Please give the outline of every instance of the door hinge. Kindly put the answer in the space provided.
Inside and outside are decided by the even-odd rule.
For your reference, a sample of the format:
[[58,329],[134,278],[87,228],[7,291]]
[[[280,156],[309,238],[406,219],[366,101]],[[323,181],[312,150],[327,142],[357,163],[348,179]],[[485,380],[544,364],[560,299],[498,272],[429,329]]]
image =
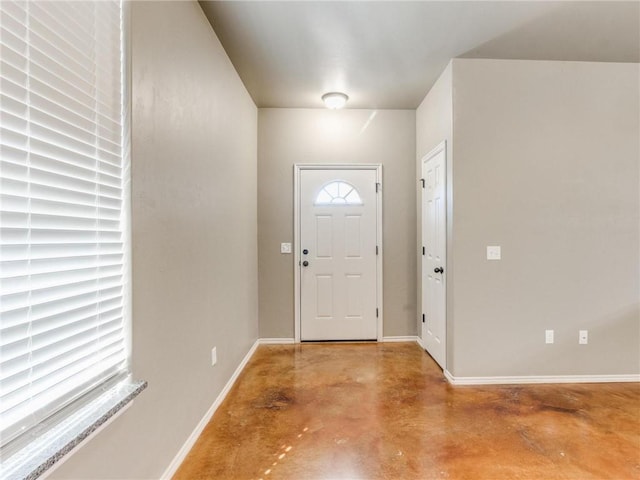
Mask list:
[[377,194],[381,189],[381,183],[377,182],[375,184],[375,190]]
[[422,178],[420,180],[422,188],[425,188],[425,180],[426,179]]
[[376,244],[376,255],[380,254],[379,253],[379,248]]
[[423,312],[422,317],[422,323],[425,323],[425,315]]
[[378,318],[379,314],[379,310],[380,309],[376,308],[376,318]]
[[422,250],[422,254],[424,257],[425,253],[425,248],[423,245]]

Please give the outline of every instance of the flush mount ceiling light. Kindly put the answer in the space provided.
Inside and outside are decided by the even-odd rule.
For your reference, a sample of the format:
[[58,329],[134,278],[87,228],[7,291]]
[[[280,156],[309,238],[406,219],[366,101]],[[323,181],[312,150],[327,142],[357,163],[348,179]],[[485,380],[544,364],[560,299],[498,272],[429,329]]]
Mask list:
[[323,95],[322,98],[327,108],[332,109],[339,109],[344,107],[349,97],[346,94],[338,92],[330,92]]

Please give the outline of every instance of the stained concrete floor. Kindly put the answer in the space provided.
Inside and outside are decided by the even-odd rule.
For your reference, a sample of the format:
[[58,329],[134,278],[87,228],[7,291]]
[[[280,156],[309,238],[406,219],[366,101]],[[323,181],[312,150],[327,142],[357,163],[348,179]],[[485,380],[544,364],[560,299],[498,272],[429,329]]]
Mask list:
[[441,479],[470,480],[529,479],[640,479],[640,384],[578,384],[459,387],[450,386],[433,360],[414,343],[376,343],[368,344],[317,344],[260,346],[173,479],[266,479]]

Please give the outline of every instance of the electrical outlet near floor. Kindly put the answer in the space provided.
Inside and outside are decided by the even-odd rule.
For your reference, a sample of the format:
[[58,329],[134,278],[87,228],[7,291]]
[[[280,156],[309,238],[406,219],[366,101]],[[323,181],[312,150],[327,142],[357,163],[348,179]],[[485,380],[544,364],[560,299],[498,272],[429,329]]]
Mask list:
[[554,342],[554,330],[545,330],[545,343],[548,344],[553,344]]
[[579,333],[579,344],[588,344],[588,330],[580,330]]
[[214,366],[216,365],[217,361],[217,348],[215,347],[213,347],[211,351],[211,365]]

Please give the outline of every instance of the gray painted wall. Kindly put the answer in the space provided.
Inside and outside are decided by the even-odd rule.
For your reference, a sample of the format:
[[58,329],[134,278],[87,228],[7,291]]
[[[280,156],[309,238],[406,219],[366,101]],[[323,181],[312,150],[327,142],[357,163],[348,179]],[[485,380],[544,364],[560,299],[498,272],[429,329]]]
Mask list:
[[323,109],[259,109],[258,217],[260,337],[294,338],[294,282],[293,255],[280,254],[280,242],[293,242],[293,164],[299,163],[383,163],[384,321],[384,336],[416,335],[415,284],[415,255],[416,247],[414,158],[415,154],[415,110],[349,110],[331,111]]
[[[450,166],[453,205],[448,257],[456,260],[449,267],[448,370],[455,376],[639,374],[640,370],[639,199],[639,77],[637,64],[454,59],[452,64],[453,144]],[[445,88],[431,92],[418,112],[418,129],[440,114],[438,105],[450,95]],[[486,261],[486,245],[502,245],[502,261]],[[589,345],[578,345],[579,329],[589,329]],[[417,137],[428,150],[431,132],[418,130]],[[544,329],[555,329],[555,344],[544,344]]]
[[[476,60],[453,60],[454,151],[453,162],[455,212],[453,226],[454,269],[453,374],[458,376],[515,375],[621,374],[640,373],[639,196],[639,77],[637,64]],[[502,261],[487,262],[485,246],[502,245]],[[589,329],[589,345],[578,345],[578,329]],[[555,345],[544,344],[544,329],[555,329]]]
[[[57,469],[50,478],[71,479],[158,479],[211,405],[257,337],[257,215],[256,208],[257,110],[196,2],[132,2],[133,118],[132,182],[133,234],[133,376],[148,380],[149,386],[125,413]],[[217,346],[218,365],[210,366],[211,347]]]

